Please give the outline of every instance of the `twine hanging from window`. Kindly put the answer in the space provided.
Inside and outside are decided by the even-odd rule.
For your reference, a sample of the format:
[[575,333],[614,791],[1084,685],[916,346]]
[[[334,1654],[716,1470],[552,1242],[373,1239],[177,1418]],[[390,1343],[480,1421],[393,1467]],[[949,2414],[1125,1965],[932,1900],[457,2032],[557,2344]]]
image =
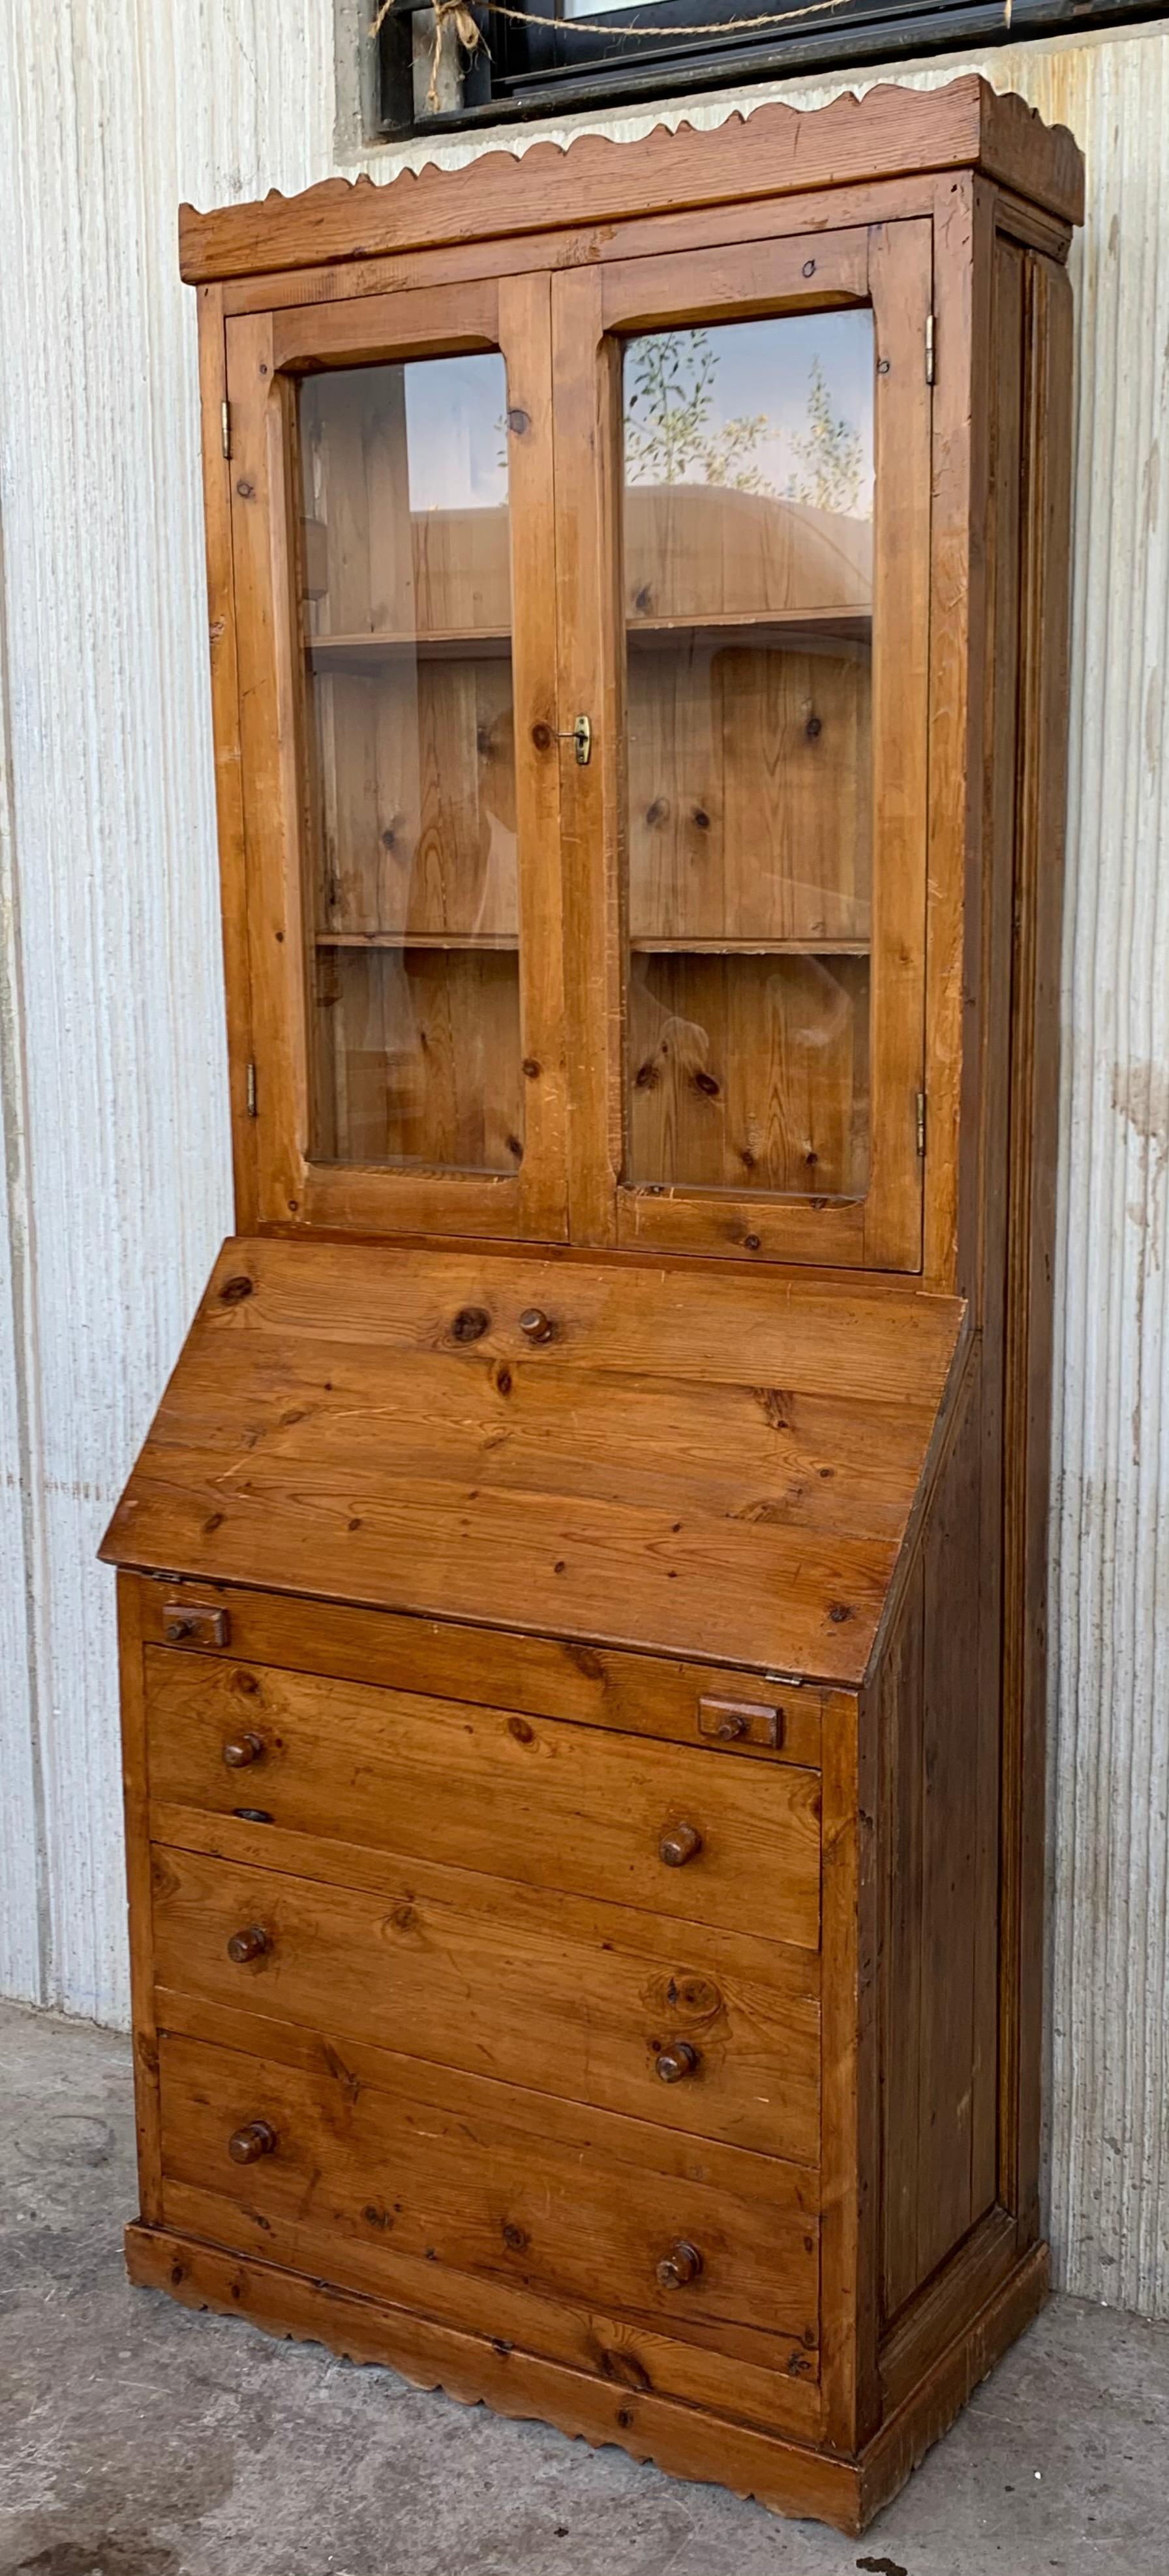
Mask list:
[[[825,16],[846,5],[848,0],[806,0],[804,5],[782,10],[771,10],[746,18],[700,24],[675,23],[653,28],[631,24],[611,28],[612,37],[635,37],[641,40],[673,42],[679,37],[700,36],[708,40],[781,26],[811,17]],[[433,114],[438,108],[437,82],[444,47],[444,29],[451,24],[468,61],[481,49],[490,52],[468,0],[433,0],[434,28],[426,106]],[[481,13],[521,24],[544,26],[561,33],[584,29],[585,22],[551,15],[525,7],[507,5],[507,0],[475,0]],[[394,0],[383,0],[369,32],[375,40],[394,5]]]

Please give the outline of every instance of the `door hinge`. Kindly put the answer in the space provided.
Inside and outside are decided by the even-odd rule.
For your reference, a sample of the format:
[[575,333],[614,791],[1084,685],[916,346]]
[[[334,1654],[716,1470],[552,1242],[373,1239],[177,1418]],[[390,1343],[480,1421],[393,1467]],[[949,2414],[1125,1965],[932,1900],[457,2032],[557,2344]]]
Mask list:
[[916,1150],[919,1157],[924,1157],[926,1146],[926,1094],[920,1090],[915,1094],[916,1128]]
[[222,455],[225,460],[231,460],[231,423],[229,402],[225,399],[221,406],[221,429]]
[[257,1114],[257,1074],[255,1060],[249,1060],[246,1066],[245,1082],[246,1112],[249,1118],[255,1118]]
[[932,311],[926,316],[925,327],[925,372],[927,385],[933,386],[936,380],[935,337],[936,315]]

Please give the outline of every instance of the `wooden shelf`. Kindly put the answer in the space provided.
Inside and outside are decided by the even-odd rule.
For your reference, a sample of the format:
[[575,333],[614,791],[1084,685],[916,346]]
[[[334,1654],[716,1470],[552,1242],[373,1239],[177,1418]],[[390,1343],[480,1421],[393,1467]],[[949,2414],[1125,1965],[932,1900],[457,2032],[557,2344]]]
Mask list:
[[439,661],[466,658],[504,659],[511,655],[511,632],[505,628],[436,630],[428,633],[407,632],[355,633],[308,637],[305,642],[305,654],[312,669],[359,668],[403,661]]
[[630,616],[625,624],[629,648],[706,643],[757,648],[771,644],[790,649],[826,641],[871,643],[872,627],[871,609],[803,608],[789,612],[727,613],[676,617]]
[[764,938],[738,939],[725,938],[634,936],[629,941],[630,953],[690,956],[841,956],[868,957],[871,949],[871,941],[829,936],[772,940]]
[[433,931],[346,933],[321,932],[315,933],[315,943],[318,949],[363,951],[374,950],[449,950],[515,952],[518,948],[518,933],[459,933],[440,929]]
[[[631,647],[713,643],[748,646],[779,645],[792,649],[821,641],[870,642],[872,627],[871,612],[863,608],[811,607],[785,613],[763,612],[752,614],[714,612],[700,617],[630,617],[625,631]],[[429,631],[362,632],[307,636],[304,650],[311,669],[362,668],[405,660],[499,659],[510,656],[512,641],[509,627],[467,628]]]
[[[829,936],[781,939],[753,938],[741,939],[685,935],[681,936],[633,936],[629,942],[630,951],[637,954],[693,956],[869,956],[871,948],[869,940]],[[348,933],[316,932],[315,944],[319,949],[349,951],[421,949],[510,952],[518,950],[517,933],[460,933],[441,929],[430,931]]]

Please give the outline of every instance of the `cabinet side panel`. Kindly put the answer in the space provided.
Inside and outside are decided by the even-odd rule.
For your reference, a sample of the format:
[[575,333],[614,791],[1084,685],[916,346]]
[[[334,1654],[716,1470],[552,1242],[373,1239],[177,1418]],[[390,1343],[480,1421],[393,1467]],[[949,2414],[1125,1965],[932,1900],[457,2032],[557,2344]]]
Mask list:
[[886,2348],[886,2385],[907,2386],[986,2293],[1012,2251],[1030,2248],[1038,2233],[1043,1917],[1045,1602],[1058,1042],[1059,933],[1066,755],[1071,357],[1069,286],[1059,266],[1000,237],[994,245],[986,510],[985,717],[979,930],[978,1189],[971,1216],[982,1332],[966,1408],[931,1504],[915,1592],[911,1584],[882,1682],[882,2305],[885,2322],[900,2321]]
[[1002,2002],[1003,2052],[1000,2110],[1000,2198],[1016,2215],[1022,2245],[1038,2234],[1042,2048],[1047,1575],[1056,1175],[1059,1087],[1060,937],[1066,806],[1073,374],[1071,289],[1064,269],[1037,254],[1028,260],[1025,280],[1019,704],[1015,874],[1016,944],[1013,1013],[1005,1405],[1004,1580],[1005,1594]]
[[926,1535],[923,1587],[921,2094],[919,2107],[918,2280],[925,2280],[986,2206],[975,2197],[974,2142],[982,2097],[993,2101],[997,2075],[993,1993],[989,2032],[986,2026],[986,1997],[979,1994],[980,1912],[988,1897],[978,1866],[981,1851],[998,1843],[998,1761],[988,1757],[988,1732],[997,1753],[998,1690],[986,1691],[982,1625],[995,1614],[982,1553],[982,1372],[972,1372],[965,1413],[947,1463]]
[[919,1936],[922,1831],[923,1553],[919,1550],[882,1666],[878,1705],[881,1758],[881,2049],[882,2193],[881,2305],[883,2316],[895,2315],[916,2288],[919,2139],[921,1950]]
[[141,2218],[148,2223],[159,2224],[162,2214],[157,2035],[155,2021],[149,1823],[149,1786],[140,1581],[131,1575],[118,1575],[119,1660],[136,2127]]
[[992,2112],[997,2074],[996,1997],[979,1994],[980,1908],[986,1902],[977,1861],[980,1850],[997,1842],[997,1768],[988,1740],[998,1723],[997,1693],[988,1700],[982,1684],[980,1513],[981,1481],[981,1375],[974,1360],[922,1537],[920,1557],[890,1653],[882,1700],[883,1942],[882,1967],[882,2313],[889,2321],[960,2241],[985,2206],[973,2151],[988,2088]]
[[1003,1647],[1003,1459],[1010,1137],[1012,971],[1019,707],[1021,448],[1025,255],[1014,242],[994,236],[988,448],[986,618],[982,647],[984,702],[978,1072],[977,1243],[978,1306],[982,1324],[979,1757],[985,1769],[976,1800],[974,2021],[977,2071],[971,2137],[973,2215],[993,2203],[998,2177],[999,1802],[1001,1668]]

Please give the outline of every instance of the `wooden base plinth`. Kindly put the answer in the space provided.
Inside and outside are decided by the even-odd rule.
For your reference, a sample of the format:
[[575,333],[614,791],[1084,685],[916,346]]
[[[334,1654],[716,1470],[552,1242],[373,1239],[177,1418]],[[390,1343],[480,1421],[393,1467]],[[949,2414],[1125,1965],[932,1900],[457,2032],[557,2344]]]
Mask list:
[[657,2396],[608,2387],[560,2364],[433,2322],[394,2306],[136,2222],[126,2230],[126,2264],[134,2283],[161,2290],[189,2307],[241,2315],[269,2333],[315,2341],[353,2362],[388,2365],[416,2384],[512,2417],[540,2419],[595,2446],[611,2443],[677,2477],[716,2483],[781,2513],[820,2519],[855,2537],[896,2493],[930,2446],[946,2430],[972,2390],[1041,2308],[1047,2293],[1047,2246],[1033,2247],[856,2459],[840,2459]]

